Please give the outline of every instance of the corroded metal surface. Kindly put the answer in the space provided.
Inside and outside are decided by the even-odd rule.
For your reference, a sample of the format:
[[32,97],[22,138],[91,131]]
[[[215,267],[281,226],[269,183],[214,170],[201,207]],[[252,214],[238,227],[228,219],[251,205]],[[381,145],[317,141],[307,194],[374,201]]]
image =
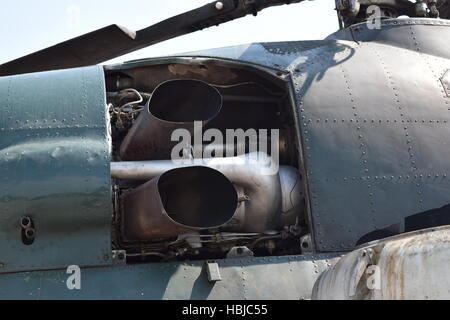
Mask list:
[[[272,160],[262,153],[252,153],[237,157],[202,159],[197,159],[191,163],[177,164],[170,160],[161,161],[129,162],[111,162],[111,172],[113,178],[137,180],[150,180],[162,174],[166,171],[176,168],[195,166],[202,166],[211,168],[219,171],[239,188],[238,194],[244,194],[246,201],[240,201],[236,212],[232,220],[224,228],[235,231],[244,232],[253,232],[262,233],[273,228],[281,228],[286,225],[291,225],[295,223],[296,217],[305,210],[300,196],[302,192],[298,172],[295,168],[288,166],[281,166],[277,172],[271,168]],[[140,194],[139,198],[146,196],[139,191],[131,193],[132,202],[137,203],[136,195]],[[137,204],[132,205],[126,199],[129,195],[125,195],[126,206],[141,207]],[[141,216],[147,215],[149,210],[144,210]],[[144,203],[148,201],[141,198],[140,202]],[[130,212],[136,211],[134,207]],[[145,206],[150,207],[150,202]],[[135,221],[140,222],[141,218]]]
[[335,265],[322,274],[314,287],[313,299],[386,299],[391,300],[408,299],[450,299],[450,280],[448,272],[448,268],[450,261],[450,227],[445,227],[406,234],[380,241],[373,242],[345,256]]
[[40,272],[34,272],[6,275],[0,275],[0,288],[11,288],[7,291],[0,290],[0,299],[77,299],[191,299],[197,300],[210,299],[237,300],[254,299],[310,299],[313,285],[318,276],[327,268],[333,264],[340,255],[336,254],[319,254],[321,255],[233,259],[217,260],[222,281],[212,282],[208,281],[208,276],[204,261],[144,264],[120,267],[94,268],[81,269],[81,290],[68,290],[66,284],[68,276],[65,270]]
[[[99,66],[79,69],[0,78],[0,184],[0,273],[65,267],[71,264],[86,265],[109,265],[111,251],[110,220],[111,214],[110,163],[110,150],[107,132],[107,122],[103,71]],[[33,219],[35,234],[33,245],[23,244],[21,237],[21,219],[24,215]]]
[[123,198],[124,215],[123,219],[125,238],[129,240],[149,240],[153,238],[175,237],[178,235],[213,228],[218,228],[230,221],[235,213],[238,202],[238,195],[231,182],[220,172],[204,166],[194,166],[183,168],[176,168],[168,171],[137,188],[129,193],[125,194]]

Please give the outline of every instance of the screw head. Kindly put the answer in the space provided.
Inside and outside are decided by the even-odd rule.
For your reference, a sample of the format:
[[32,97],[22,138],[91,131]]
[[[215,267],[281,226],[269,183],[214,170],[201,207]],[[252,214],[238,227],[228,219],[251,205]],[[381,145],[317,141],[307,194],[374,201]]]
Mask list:
[[216,2],[215,6],[217,10],[222,10],[224,6],[224,5],[223,3],[219,1],[220,2]]

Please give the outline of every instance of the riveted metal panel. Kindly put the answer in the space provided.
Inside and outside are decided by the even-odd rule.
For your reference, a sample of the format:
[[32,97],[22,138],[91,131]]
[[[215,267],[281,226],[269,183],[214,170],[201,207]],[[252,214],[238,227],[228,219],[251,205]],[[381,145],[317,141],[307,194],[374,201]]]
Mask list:
[[[449,171],[447,149],[443,149],[448,130],[449,110],[434,68],[447,69],[450,61],[438,58],[428,61],[429,57],[419,53],[373,43],[360,44],[351,57],[345,61],[339,58],[345,53],[336,54],[335,59],[342,62],[336,67],[328,68],[323,78],[308,87],[301,96],[302,101],[301,126],[304,134],[307,166],[311,193],[313,220],[316,226],[316,241],[319,250],[340,250],[352,248],[360,238],[374,230],[390,225],[403,222],[405,217],[448,204],[449,183],[441,180],[439,188],[420,180],[420,174],[443,175]],[[314,72],[307,68],[303,73]],[[439,124],[430,127],[430,123]]]
[[215,282],[209,282],[204,261],[144,264],[121,267],[91,268],[81,269],[81,290],[68,290],[66,284],[68,276],[64,270],[56,271],[19,273],[11,275],[0,275],[0,288],[11,288],[7,291],[0,290],[0,299],[107,299],[191,299],[195,300],[214,299],[226,300],[263,299],[289,299],[294,300],[310,298],[313,286],[320,274],[336,262],[342,254],[321,254],[305,256],[290,256],[263,258],[253,258],[217,260],[221,274],[222,280]]
[[314,41],[298,41],[280,42],[276,42],[260,43],[261,46],[272,54],[283,55],[299,54],[306,51],[325,46],[328,44],[332,44],[335,42],[333,41],[312,40]]
[[[0,78],[0,198],[0,273],[33,270],[61,268],[73,264],[84,266],[106,265],[110,262],[111,245],[110,240],[111,198],[110,175],[110,146],[107,125],[104,79],[102,67],[91,67],[62,71],[39,73]],[[28,216],[32,218],[36,231],[36,238],[30,246],[22,243],[20,221],[21,216]]]

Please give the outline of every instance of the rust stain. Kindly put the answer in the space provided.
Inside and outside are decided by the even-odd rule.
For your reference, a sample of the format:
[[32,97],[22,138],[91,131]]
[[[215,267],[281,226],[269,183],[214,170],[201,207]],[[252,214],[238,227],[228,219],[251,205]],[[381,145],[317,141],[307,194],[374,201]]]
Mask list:
[[[386,287],[388,295],[388,299],[394,299],[396,295],[396,291],[397,273],[396,266],[398,253],[400,249],[399,247],[394,245],[394,250],[392,251],[387,252],[387,256],[385,257],[386,261],[385,260],[386,271],[385,269],[387,282],[386,283]],[[391,246],[390,244],[389,249]]]
[[238,78],[238,75],[228,68],[225,68],[212,65],[188,65],[176,64],[172,64],[168,66],[169,72],[178,77],[190,77],[199,76],[206,79],[207,78],[214,82],[218,84],[226,84]]

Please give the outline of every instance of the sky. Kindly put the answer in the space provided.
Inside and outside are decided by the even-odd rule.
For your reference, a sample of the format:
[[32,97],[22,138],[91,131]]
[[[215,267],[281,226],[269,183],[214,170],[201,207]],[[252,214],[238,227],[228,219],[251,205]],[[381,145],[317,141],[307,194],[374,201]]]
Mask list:
[[[180,13],[199,7],[213,0],[49,0],[18,0],[10,1],[4,0],[0,8],[0,19],[2,26],[0,33],[2,45],[0,52],[0,64],[69,39],[111,24],[118,24],[132,30],[138,30]],[[257,17],[250,16],[226,23],[222,25],[166,41],[112,60],[107,63],[117,63],[130,60],[221,47],[258,42],[297,40],[319,40],[339,29],[333,0],[313,0],[297,4],[285,5],[266,9],[259,13]]]

